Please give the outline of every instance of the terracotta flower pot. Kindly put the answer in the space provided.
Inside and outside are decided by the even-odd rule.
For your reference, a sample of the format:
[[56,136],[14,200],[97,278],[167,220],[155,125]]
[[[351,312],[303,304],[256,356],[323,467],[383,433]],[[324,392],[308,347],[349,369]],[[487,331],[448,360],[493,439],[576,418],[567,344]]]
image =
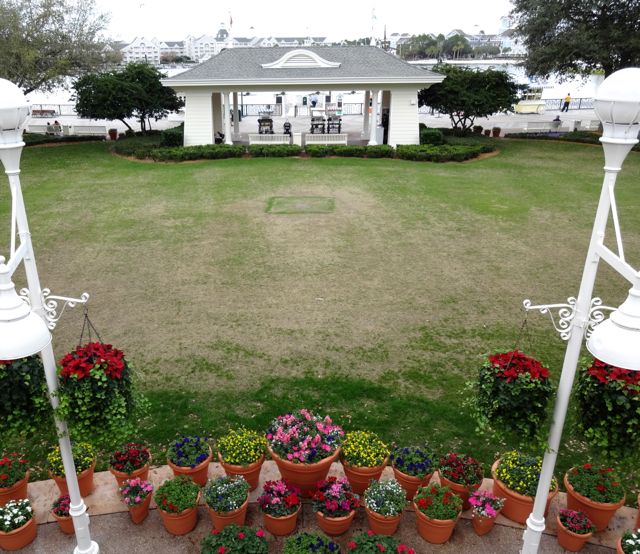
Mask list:
[[[501,481],[497,477],[495,472],[500,460],[497,460],[493,465],[491,470],[493,479],[493,493],[497,496],[505,498],[505,504],[501,511],[502,515],[515,522],[524,524],[529,515],[533,509],[534,497],[522,495],[510,489]],[[545,517],[548,513],[549,507],[552,500],[558,492],[558,486],[554,490],[549,492],[545,510]]]
[[355,510],[352,510],[347,516],[337,517],[327,517],[322,512],[316,511],[316,519],[319,526],[324,533],[330,536],[336,536],[341,535],[347,532],[355,516]]
[[59,525],[59,527],[63,533],[68,534],[74,534],[74,529],[73,520],[71,516],[60,516],[53,512],[52,511],[52,515]]
[[110,467],[109,470],[117,481],[118,489],[124,484],[124,481],[138,477],[144,480],[148,480],[149,468],[151,460],[151,456],[148,462],[143,467],[136,470],[130,473],[121,472]]
[[0,507],[3,506],[11,500],[18,500],[27,498],[27,492],[29,476],[30,472],[27,470],[24,478],[18,481],[11,486],[6,488],[0,488]]
[[135,524],[139,524],[143,522],[147,517],[149,513],[149,508],[152,497],[152,493],[149,493],[138,506],[129,506],[129,512],[131,520]]
[[416,525],[419,535],[428,542],[434,544],[442,544],[448,541],[452,534],[458,519],[440,520],[430,518],[420,511],[414,502],[414,508],[416,515]]
[[638,495],[638,509],[636,517],[635,528],[638,529],[640,528],[640,495]]
[[[77,475],[77,478],[81,496],[84,497],[90,495],[94,487],[94,471],[96,463],[95,459],[91,466]],[[59,489],[61,495],[69,494],[65,477],[52,474],[49,470],[49,475],[55,482]]]
[[243,476],[250,486],[250,492],[256,489],[259,483],[259,479],[262,466],[264,462],[264,456],[252,464],[246,466],[229,464],[224,462],[222,456],[218,452],[218,460],[228,476],[236,476],[240,475]]
[[388,459],[387,457],[381,465],[373,467],[359,467],[349,464],[343,460],[342,463],[344,472],[349,481],[353,491],[361,496],[368,487],[371,480],[379,480],[380,477],[387,463]]
[[326,479],[328,473],[332,463],[337,459],[340,453],[340,447],[330,456],[316,463],[307,464],[301,463],[294,463],[281,458],[269,448],[269,451],[273,460],[276,464],[283,479],[288,481],[299,488],[307,495],[315,489],[318,481]]
[[192,531],[196,527],[198,519],[198,510],[197,505],[195,507],[189,508],[177,514],[169,513],[159,509],[159,513],[166,530],[173,535],[184,535]]
[[209,447],[209,456],[204,461],[192,468],[188,466],[184,467],[175,465],[171,460],[167,459],[167,465],[172,469],[174,476],[181,475],[188,475],[196,483],[201,486],[203,486],[207,483],[209,466],[212,459],[212,454],[211,447]]
[[37,532],[37,525],[34,516],[26,524],[19,528],[9,532],[4,532],[0,531],[0,548],[6,550],[11,551],[20,550],[32,542],[36,538]]
[[493,517],[492,518],[480,516],[473,514],[472,517],[472,523],[474,530],[477,535],[482,536],[487,534],[493,529],[496,519],[497,518]]
[[219,531],[221,531],[229,525],[234,524],[241,526],[245,524],[246,515],[249,503],[249,499],[248,496],[244,503],[237,509],[230,512],[219,512],[215,511],[207,505],[205,504],[209,513],[212,522],[215,528]]
[[598,531],[604,530],[615,513],[620,507],[624,505],[625,500],[624,496],[618,503],[605,503],[593,501],[577,492],[570,483],[567,476],[571,469],[564,477],[564,483],[567,494],[567,505],[568,509],[585,512]]
[[619,554],[624,554],[624,552],[622,548],[622,538],[620,537],[617,542],[616,545],[616,553]]
[[401,520],[402,515],[400,514],[393,516],[385,516],[371,510],[365,505],[365,511],[367,515],[370,529],[376,534],[385,535],[393,535],[397,530]]
[[419,487],[427,485],[432,478],[433,472],[428,474],[421,478],[406,474],[393,467],[394,475],[396,479],[405,490],[407,500],[412,501]]
[[584,534],[577,534],[569,530],[561,523],[560,518],[556,515],[557,533],[557,539],[560,546],[566,550],[573,552],[577,552],[582,549],[587,541],[592,537],[592,533]]
[[447,486],[458,496],[463,500],[463,510],[467,510],[471,508],[469,501],[470,493],[480,488],[481,482],[474,485],[466,486],[468,485],[462,485],[454,482],[445,477],[439,472],[439,477],[441,485]]
[[290,515],[279,517],[272,516],[266,513],[263,513],[263,519],[265,528],[272,534],[276,536],[283,536],[288,535],[294,532],[296,528],[298,516],[300,510],[300,506],[296,511]]

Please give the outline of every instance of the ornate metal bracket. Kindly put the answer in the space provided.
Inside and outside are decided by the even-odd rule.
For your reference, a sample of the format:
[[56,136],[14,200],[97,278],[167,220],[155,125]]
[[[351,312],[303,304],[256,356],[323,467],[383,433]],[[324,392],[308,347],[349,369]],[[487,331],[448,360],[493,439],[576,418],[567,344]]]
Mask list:
[[[567,341],[571,336],[573,328],[572,323],[576,314],[576,303],[577,301],[575,297],[568,297],[567,303],[557,304],[533,305],[529,299],[523,300],[523,305],[526,311],[537,310],[542,314],[548,314],[554,328],[559,334],[561,339]],[[608,306],[603,306],[600,298],[596,297],[591,300],[587,325],[585,333],[587,339],[591,334],[595,326],[605,319],[603,311],[612,311],[616,309]],[[557,310],[557,314],[554,318],[553,310]]]
[[[54,330],[59,320],[67,307],[74,308],[78,304],[86,304],[89,299],[89,294],[85,292],[79,298],[75,298],[52,295],[50,289],[44,288],[42,291],[42,299],[44,310],[44,314],[47,321],[47,325],[50,330]],[[20,290],[19,295],[29,304],[29,293],[28,289],[24,288]],[[59,309],[59,302],[63,302],[62,307]]]

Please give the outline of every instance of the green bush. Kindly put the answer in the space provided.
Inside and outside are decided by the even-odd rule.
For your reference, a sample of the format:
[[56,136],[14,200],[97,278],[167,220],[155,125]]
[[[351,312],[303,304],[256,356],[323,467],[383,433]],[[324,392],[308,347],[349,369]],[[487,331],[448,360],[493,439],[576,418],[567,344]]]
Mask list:
[[160,146],[165,147],[178,147],[183,146],[184,142],[184,123],[181,123],[179,126],[162,131],[161,136],[160,142]]
[[259,145],[258,144],[249,146],[248,151],[252,157],[278,157],[299,156],[302,150],[299,145]]
[[372,145],[370,146],[366,146],[366,156],[369,158],[394,158],[396,154],[395,150],[392,146],[388,145]]
[[445,142],[443,133],[440,130],[431,128],[426,128],[421,130],[420,135],[420,144],[422,145],[426,144],[435,145],[440,145]]
[[144,159],[150,157],[151,151],[159,146],[160,142],[160,136],[152,136],[146,137],[142,136],[138,137],[128,134],[127,133],[126,138],[116,141],[113,145],[114,151],[119,155],[135,157],[139,159]]
[[243,156],[245,152],[245,147],[241,145],[224,145],[202,145],[185,147],[165,148],[155,148],[150,151],[150,157],[155,161],[172,161],[176,162],[203,159],[214,159],[237,158]]
[[398,158],[413,161],[425,161],[440,162],[455,161],[459,162],[474,158],[485,152],[489,152],[495,149],[492,145],[464,144],[445,144],[443,145],[398,145],[396,150]]
[[65,136],[56,136],[33,133],[23,133],[23,140],[26,146],[31,146],[50,143],[66,143],[89,142],[93,142],[99,140],[105,140],[104,137],[98,136],[77,136],[73,135]]
[[306,145],[305,148],[305,152],[311,157],[326,157],[332,155],[328,146],[326,145]]

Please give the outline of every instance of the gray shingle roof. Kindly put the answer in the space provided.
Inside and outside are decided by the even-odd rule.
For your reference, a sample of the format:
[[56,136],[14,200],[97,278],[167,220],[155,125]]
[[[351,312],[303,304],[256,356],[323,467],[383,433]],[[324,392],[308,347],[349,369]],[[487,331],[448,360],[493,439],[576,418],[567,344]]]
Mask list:
[[[239,48],[228,49],[193,68],[180,74],[162,81],[166,86],[258,84],[278,83],[282,84],[329,83],[380,83],[421,84],[439,82],[444,78],[439,74],[412,66],[404,61],[375,47],[363,46],[317,46],[319,47]],[[339,62],[341,66],[333,68],[302,68],[298,67],[276,68],[263,68],[262,64],[274,63],[291,50],[307,50],[330,62]]]

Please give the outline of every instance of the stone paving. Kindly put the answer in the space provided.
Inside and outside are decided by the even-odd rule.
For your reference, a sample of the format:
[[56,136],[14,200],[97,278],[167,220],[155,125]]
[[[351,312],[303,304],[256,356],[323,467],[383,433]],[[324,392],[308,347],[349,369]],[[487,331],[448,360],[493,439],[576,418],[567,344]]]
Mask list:
[[[201,538],[211,532],[212,525],[205,508],[199,509],[199,522],[195,530],[182,537],[175,537],[165,531],[154,503],[149,517],[140,525],[133,525],[124,506],[119,500],[115,478],[108,472],[98,472],[95,476],[95,490],[85,499],[91,519],[91,536],[100,546],[101,554],[167,554],[198,553]],[[478,537],[471,526],[469,510],[463,514],[450,541],[444,545],[432,545],[422,540],[416,533],[414,512],[407,509],[396,537],[420,554],[434,553],[457,554],[483,551],[488,553],[503,554],[520,552],[523,527],[500,516],[494,529],[485,537]],[[76,544],[74,536],[63,535],[50,513],[50,506],[59,493],[52,479],[29,484],[29,496],[32,500],[39,525],[36,541],[20,552],[27,554],[60,554],[72,552]],[[619,510],[606,531],[597,534],[583,550],[584,554],[611,554],[622,531],[633,526],[636,515],[635,509],[625,507]],[[555,515],[560,507],[565,506],[565,496],[560,492],[552,503],[540,549],[540,554],[553,554],[565,552],[558,546],[555,536]],[[360,510],[349,532],[336,540],[344,547],[352,536],[368,529],[364,511]],[[262,519],[256,500],[262,485],[251,493],[247,524],[257,528],[262,525]],[[297,530],[318,531],[310,502],[305,501]],[[173,475],[167,465],[151,468],[150,479],[156,487]],[[266,461],[263,467],[260,482],[280,477],[274,462]],[[283,539],[267,534],[270,554],[281,553]],[[209,478],[225,474],[218,463],[211,463],[209,470]],[[334,463],[329,474],[342,475],[341,464]],[[386,468],[382,478],[393,477],[392,468]],[[492,488],[491,479],[485,479],[482,488]]]

